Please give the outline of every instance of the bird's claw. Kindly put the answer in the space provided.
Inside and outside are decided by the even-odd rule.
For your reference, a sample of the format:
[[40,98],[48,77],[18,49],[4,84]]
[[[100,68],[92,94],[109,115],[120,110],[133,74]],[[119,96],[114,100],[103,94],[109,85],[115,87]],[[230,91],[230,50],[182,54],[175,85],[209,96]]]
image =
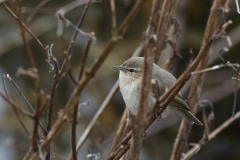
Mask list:
[[145,131],[143,134],[143,138],[146,139],[147,135],[147,133]]
[[160,114],[160,116],[158,116],[156,110],[154,113],[155,117],[158,121],[162,118]]

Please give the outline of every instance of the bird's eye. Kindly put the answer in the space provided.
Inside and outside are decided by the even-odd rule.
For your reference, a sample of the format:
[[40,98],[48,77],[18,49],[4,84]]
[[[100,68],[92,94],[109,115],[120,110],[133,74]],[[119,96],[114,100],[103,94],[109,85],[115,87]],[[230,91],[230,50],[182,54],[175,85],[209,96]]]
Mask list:
[[135,71],[132,69],[128,70],[132,73]]

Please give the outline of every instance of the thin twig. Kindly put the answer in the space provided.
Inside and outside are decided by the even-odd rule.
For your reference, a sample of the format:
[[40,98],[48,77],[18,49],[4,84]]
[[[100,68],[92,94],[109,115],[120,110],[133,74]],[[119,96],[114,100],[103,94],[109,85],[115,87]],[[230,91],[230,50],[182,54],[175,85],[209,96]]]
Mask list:
[[[29,132],[28,132],[26,127],[20,117],[15,107],[12,107],[14,111],[14,113],[15,113],[17,117],[25,132],[28,137],[29,139],[30,137],[30,136]],[[9,98],[6,87],[5,80],[5,76],[4,74],[2,78],[3,82],[4,90],[7,97],[8,100]]]
[[23,160],[27,160],[27,159],[29,156],[32,150],[32,147],[30,147],[24,157]]
[[[48,134],[51,129],[51,120],[52,110],[53,102],[57,85],[60,79],[63,74],[66,67],[66,59],[65,59],[62,65],[60,72],[58,70],[58,66],[56,64],[57,61],[54,61],[56,73],[55,77],[54,75],[54,80],[51,91],[51,97],[49,103],[48,115],[47,132],[48,132]],[[85,7],[85,8],[80,19],[74,34],[72,38],[71,42],[68,49],[68,56],[71,56],[72,48],[75,42],[75,40],[79,32],[78,28],[79,29],[80,28],[84,18],[85,18],[86,13],[89,7],[92,3],[92,0],[89,0]],[[49,147],[47,155],[47,160],[51,159],[50,158],[50,147]],[[51,52],[51,49],[50,50]]]
[[182,58],[182,57],[179,53],[177,47],[177,43],[171,40],[168,40],[167,43],[171,46],[173,50],[173,54],[171,58],[165,63],[165,68],[168,72],[169,71],[173,68],[176,63],[178,59],[178,58]]
[[[158,101],[161,102],[162,102],[159,108],[161,108],[160,114],[161,113],[166,109],[166,108],[169,103],[180,90],[187,81],[191,76],[191,74],[190,74],[198,65],[198,64],[207,53],[210,48],[212,44],[215,39],[211,39],[205,47],[206,48],[201,49],[201,50],[196,59],[190,65],[182,75],[178,78],[177,82],[172,86],[160,97]],[[159,116],[159,113],[158,114]]]
[[[91,131],[96,122],[100,115],[102,115],[103,112],[107,105],[117,92],[118,91],[118,87],[119,81],[117,81],[114,85],[109,93],[102,104],[101,105],[99,109],[92,119],[88,126],[87,127],[84,131],[79,140],[78,139],[77,147],[77,151],[79,151],[81,147],[86,140],[87,137]],[[72,159],[72,155],[70,155],[70,158],[69,156],[68,160]]]
[[160,18],[162,6],[164,1],[162,0],[154,0],[152,3],[151,15],[150,16],[148,23],[148,27],[146,31],[146,37],[149,37],[153,35],[157,35],[158,25],[159,21],[161,20]]
[[[58,63],[55,57],[53,56],[52,51],[53,43],[50,47],[48,46],[46,47],[48,51],[47,50],[48,58],[48,62],[50,66],[52,66],[52,70],[54,69],[55,71],[54,80],[51,90],[51,94],[49,103],[48,107],[47,124],[47,135],[51,129],[51,123],[52,111],[53,101],[55,94],[55,93],[59,79],[61,78],[61,74],[60,76],[59,73]],[[55,64],[54,65],[53,67],[52,65],[51,63]]]
[[60,19],[60,15],[59,17],[60,14],[63,18],[65,14],[69,11],[74,9],[75,8],[88,2],[88,0],[77,0],[75,1],[74,1],[68,4],[61,8],[56,12],[56,16],[58,17],[58,24],[57,35],[60,36],[62,35],[63,31],[63,24]]
[[21,15],[21,10],[22,6],[18,5],[20,6],[18,6],[20,11],[18,17],[19,19],[18,24],[19,22],[19,26],[21,30],[21,35],[23,43],[26,49],[29,60],[32,68],[36,68],[36,66],[32,51],[28,40],[27,41],[27,37],[26,37],[24,28],[22,24]]
[[[60,73],[59,72],[58,64],[57,59],[53,56],[52,51],[53,44],[49,47],[50,46],[45,47],[47,48],[48,61],[49,66],[53,67],[51,68],[51,70],[55,70],[54,80],[52,86],[50,95],[50,99],[48,105],[47,123],[47,131],[45,136],[50,132],[51,128],[51,122],[52,114],[53,102],[56,90],[59,80],[61,77]],[[47,155],[46,160],[50,160],[50,148],[49,146]],[[52,63],[55,65],[52,66],[51,62]]]
[[[72,49],[75,43],[76,38],[79,32],[79,30],[82,24],[88,10],[88,9],[93,2],[91,1],[93,0],[88,0],[88,1],[84,9],[79,21],[77,25],[77,29],[75,31],[75,33],[74,33],[68,48],[68,56],[71,56],[72,54]],[[63,71],[64,72],[65,67],[66,63],[65,65],[66,62],[64,61],[61,68],[60,75]]]
[[[89,53],[89,49],[93,41],[92,38],[90,39],[89,40],[86,47],[83,57],[81,64],[81,66],[79,72],[78,83],[80,81],[83,75],[84,70],[87,57],[88,53]],[[94,37],[95,36],[93,32],[92,37]]]
[[116,21],[116,13],[115,0],[110,0],[111,9],[112,15],[112,31],[114,32],[115,31],[117,26]]
[[[56,57],[50,56],[53,57],[49,60],[55,60],[53,61],[55,65],[56,75],[54,77],[54,81],[52,85],[51,92],[51,93],[48,110],[48,120],[47,131],[48,133],[51,129],[51,120],[52,110],[53,102],[57,85],[59,81],[63,74],[66,67],[67,59],[65,59],[61,68],[60,73],[59,71],[57,63],[55,62],[57,62],[54,58]],[[71,43],[70,43],[67,55],[70,56],[71,54],[72,48],[75,42],[75,40],[79,31],[78,29],[80,28],[87,11],[92,2],[93,1],[89,0],[83,12],[76,29],[71,41]],[[51,52],[51,48],[52,48],[51,46],[49,51],[48,49],[48,54],[52,55]],[[50,150],[49,152],[47,157],[50,157]],[[48,158],[49,159],[51,158]]]
[[[54,81],[52,85],[51,94],[49,103],[48,108],[48,117],[47,128],[47,132],[48,134],[51,129],[51,120],[52,110],[53,102],[57,86],[58,83],[64,72],[66,68],[66,60],[67,62],[66,58],[63,63],[60,71],[58,71],[58,66],[57,68],[55,64],[55,67],[56,73],[54,77]],[[92,0],[89,0],[87,3],[83,12],[77,26],[77,29],[76,29],[71,41],[68,50],[68,54],[66,55],[71,56],[72,54],[72,50],[73,46],[75,43],[76,38],[79,32],[78,28],[79,29],[80,28],[83,21],[85,17],[87,11],[89,7],[92,3]],[[47,160],[50,160],[50,147],[49,147],[47,155]],[[58,61],[53,61],[56,62]]]
[[189,159],[192,155],[196,153],[196,151],[198,151],[208,142],[214,138],[221,132],[225,129],[231,124],[235,121],[240,118],[240,112],[238,112],[234,115],[235,116],[230,118],[222,124],[209,134],[209,135],[207,140],[200,143],[196,145],[192,148],[184,155],[183,160]]
[[72,122],[71,133],[71,140],[72,152],[72,156],[73,160],[77,160],[77,156],[76,145],[76,133],[77,121],[78,111],[78,107],[79,103],[76,103],[75,107],[74,105],[73,114]]
[[161,53],[161,52],[164,48],[166,43],[165,43],[168,37],[168,33],[171,25],[172,25],[172,19],[175,8],[176,3],[177,5],[177,0],[164,0],[161,10],[161,12],[157,26],[157,34],[156,32],[157,38],[157,53],[155,57],[155,63],[157,63],[160,57]]
[[38,124],[40,124],[39,121],[39,117],[40,117],[39,113],[40,109],[41,101],[39,98],[37,102],[36,112],[34,116],[33,132],[32,137],[32,148],[33,152],[37,152],[38,150],[38,138],[39,140],[38,133]]
[[77,82],[74,77],[72,73],[71,66],[70,58],[72,58],[68,56],[67,53],[68,52],[64,52],[65,57],[66,61],[66,69],[69,76],[69,77],[74,84],[75,85],[77,85]]
[[7,92],[5,80],[6,76],[4,73],[2,76],[3,85],[5,93],[8,99],[9,99],[8,92]]
[[[232,117],[234,117],[237,104],[238,89],[239,88],[238,85],[238,81],[235,82],[234,96],[233,106],[232,113]],[[236,79],[240,78],[239,77],[239,72],[236,74]],[[237,69],[239,70],[239,68]]]
[[125,138],[123,137],[127,135],[124,135],[124,133],[127,123],[127,118],[129,117],[127,117],[129,110],[128,112],[127,106],[124,111],[120,122],[116,133],[114,138],[110,149],[109,148],[108,157],[109,157],[115,148],[119,143],[121,138]]
[[23,98],[26,103],[27,103],[31,110],[35,113],[35,110],[34,109],[27,99],[19,88],[15,83],[12,78],[11,78],[9,74],[7,74],[7,77],[9,80],[17,90]]
[[[226,16],[229,11],[229,10],[225,9],[226,8],[230,7],[225,5],[226,0],[215,0],[212,6],[207,25],[205,30],[204,37],[202,43],[202,47],[200,48],[206,48],[206,47],[209,43],[215,36],[219,36],[218,33],[222,32],[222,26],[226,20]],[[177,138],[176,138],[171,157],[171,160],[176,160],[180,159],[185,148],[187,143],[186,142],[190,133],[192,126],[191,124],[186,123],[186,121],[182,121],[178,134]],[[193,114],[196,114],[197,110],[198,99],[199,99],[203,82],[202,80],[204,74],[202,73],[194,76],[193,77],[193,81],[189,95],[190,99],[189,100],[189,108],[193,110]],[[210,47],[207,48],[209,49],[205,51],[206,53],[202,58],[196,70],[197,71],[199,71],[205,69],[209,58],[208,58]],[[221,8],[224,8],[224,10],[221,10]],[[186,135],[184,136],[181,135]]]
[[[63,21],[61,22],[67,26],[70,26],[74,28],[74,29],[78,31],[78,33],[80,40],[81,43],[84,44],[84,42],[91,40],[93,45],[94,42],[95,44],[96,39],[95,34],[94,32],[88,33],[87,33],[83,31],[72,23],[72,22],[68,20],[64,17],[61,15],[59,15],[59,19]],[[70,54],[72,54],[71,52]]]
[[[74,107],[73,115],[72,126],[72,135],[71,133],[72,142],[71,140],[72,146],[72,156],[73,160],[77,160],[77,153],[76,149],[77,151],[76,144],[76,130],[78,115],[78,104],[79,106],[78,102]],[[91,45],[92,41],[92,38],[90,39],[89,40],[85,50],[82,61],[79,73],[78,82],[81,80],[83,74],[84,68],[85,70],[85,65],[88,53],[89,53],[89,49]],[[94,34],[91,36],[94,37]]]
[[240,15],[240,12],[238,0],[235,0],[237,11]]
[[[55,94],[55,93],[57,86],[58,82],[60,78],[60,77],[56,75],[55,74],[54,79],[51,90],[49,103],[48,104],[48,108],[47,123],[47,135],[51,130],[51,122],[52,110],[53,102]],[[50,160],[50,146],[49,148],[46,160]]]
[[133,160],[138,160],[140,156],[140,152],[142,145],[142,136],[144,132],[147,121],[147,115],[149,111],[149,108],[148,103],[151,90],[151,80],[153,64],[154,60],[155,46],[155,39],[152,37],[149,41],[147,48],[146,54],[144,60],[143,74],[141,92],[140,97],[137,114],[134,118],[133,125],[133,133],[131,147],[130,153],[130,157],[129,158]]
[[232,68],[238,76],[240,76],[240,72],[236,71],[238,70],[234,68],[234,66],[239,67],[239,64],[232,64],[228,61],[226,64]]
[[[7,77],[9,80],[21,95],[26,103],[27,103],[30,108],[32,109],[33,113],[35,113],[35,111],[33,107],[29,102],[20,89],[15,83],[11,77],[10,78],[9,74],[7,74]],[[41,123],[39,121],[39,125],[44,133],[46,132],[43,127]],[[37,101],[40,101],[40,95],[37,96],[39,97]],[[35,83],[37,81],[36,79]],[[36,86],[38,86],[37,84]],[[38,94],[40,94],[39,92]]]
[[[199,71],[195,71],[191,73],[192,75],[196,74],[205,73],[211,71],[212,71],[225,67],[229,67],[229,65],[227,64],[218,64],[220,65],[215,65],[215,66],[204,69]],[[231,67],[236,66],[236,67],[240,67],[240,65],[236,63],[237,64],[231,64],[230,68]]]
[[[240,76],[240,72],[238,71],[240,66],[238,65],[240,64],[232,64],[228,61],[226,64],[232,68],[235,72],[236,74],[236,78],[231,78],[236,80],[235,84],[234,95],[233,107],[232,112],[232,116],[234,116],[236,108],[237,103],[237,99],[238,87],[238,81],[240,81],[238,78]],[[238,69],[234,68],[234,66],[238,67]]]
[[22,27],[28,32],[33,39],[35,39],[40,46],[42,50],[43,50],[46,55],[47,55],[47,51],[45,47],[44,46],[40,41],[31,31],[17,16],[9,9],[11,8],[7,8],[9,7],[4,3],[1,4],[5,7],[5,8],[17,21],[21,23]]
[[59,71],[58,62],[56,58],[54,56],[52,52],[53,44],[50,45],[52,46],[47,46],[46,49],[47,49],[48,63],[50,67],[50,71],[51,73],[54,69],[55,71],[55,76],[60,77],[62,76],[60,74],[59,76]]
[[31,113],[22,108],[17,104],[15,102],[8,98],[0,91],[0,96],[7,102],[22,113],[32,119],[33,119],[34,115]]
[[[63,110],[59,114],[59,116],[56,121],[51,130],[41,145],[42,149],[46,149],[49,145],[52,140],[56,135],[58,131],[66,120],[66,116],[69,111],[73,109],[73,108],[77,102],[81,94],[83,89],[89,81],[95,74],[103,63],[105,59],[106,59],[110,52],[120,39],[136,15],[138,11],[143,0],[138,0],[135,4],[133,8],[120,26],[118,30],[117,35],[113,35],[105,49],[101,55],[91,69],[86,73],[85,74],[81,80],[75,88],[68,102]],[[39,155],[39,154],[35,154],[30,158],[33,159],[40,156]]]
[[240,79],[236,79],[235,77],[232,77],[233,80],[240,81]]

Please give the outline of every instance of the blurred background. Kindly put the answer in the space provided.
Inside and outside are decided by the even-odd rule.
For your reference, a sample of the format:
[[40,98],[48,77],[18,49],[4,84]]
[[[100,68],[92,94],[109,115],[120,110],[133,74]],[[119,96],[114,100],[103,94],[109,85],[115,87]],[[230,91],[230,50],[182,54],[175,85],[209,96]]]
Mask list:
[[[146,31],[151,9],[152,1],[146,1],[135,19],[121,40],[110,54],[95,76],[88,84],[81,96],[79,103],[91,101],[89,106],[80,108],[81,117],[77,127],[77,139],[79,138],[118,78],[118,71],[110,66],[120,65],[131,56],[142,40],[143,32]],[[20,66],[25,69],[31,68],[25,47],[23,46],[18,23],[1,4],[0,9],[0,75],[9,74],[33,106],[36,106],[36,93],[32,78],[16,75],[17,70]],[[204,0],[198,1],[182,0],[176,6],[175,18],[179,21],[181,31],[177,43],[179,51],[183,58],[179,59],[171,72],[177,78],[182,74],[189,64],[192,54],[195,58],[200,48],[211,6],[214,1]],[[53,44],[53,53],[61,66],[64,56],[63,52],[67,49],[75,29],[71,26],[63,27],[62,35],[56,35],[61,32],[56,14],[58,10],[75,1],[69,0],[52,0],[39,9],[28,25],[31,30],[45,46]],[[201,100],[210,100],[214,107],[215,116],[211,126],[211,131],[231,117],[232,113],[236,82],[230,79],[236,75],[231,68],[227,67],[206,73],[202,92]],[[119,124],[125,105],[119,91],[107,107],[84,144],[78,153],[79,159],[85,159],[89,153],[100,154],[101,159],[105,159],[112,141],[114,132]],[[14,113],[12,107],[0,97],[0,151],[1,159],[10,160],[21,160],[29,149],[30,143]],[[167,118],[156,122],[147,130],[148,136],[144,141],[140,159],[163,160],[169,159],[180,124],[181,118],[176,114],[172,114]],[[111,13],[109,0],[92,4],[83,22],[81,29],[85,32],[95,32],[97,40],[91,48],[87,59],[86,66],[91,67],[95,60],[102,52],[111,36]],[[197,160],[204,159],[215,160],[240,160],[240,120],[237,120],[204,147],[190,159]],[[230,37],[233,45],[229,47],[225,39],[215,41],[212,47],[208,67],[228,62],[235,63],[240,63],[240,16],[237,12],[235,3],[232,3],[230,12],[227,19],[233,22],[226,30],[226,35]],[[46,61],[47,58],[37,43],[29,37],[34,57],[40,76],[42,89],[46,94],[50,93],[54,73],[49,72],[49,67]],[[71,124],[66,122],[52,144],[52,159],[66,159],[71,152]],[[65,106],[74,88],[73,84],[67,75],[60,80],[57,90],[53,107],[53,124],[57,117],[59,110]],[[86,44],[81,38],[77,38],[73,51],[71,62],[73,75],[77,77],[81,61]],[[119,25],[129,12],[136,0],[116,0],[117,25]],[[42,1],[24,0],[22,6],[22,21],[26,22],[36,6]],[[8,80],[6,80],[6,87],[11,98],[25,109],[31,111],[18,92]],[[81,5],[66,13],[65,17],[76,25],[80,17],[85,5]],[[203,127],[193,125],[189,140],[190,143],[196,143],[202,138]],[[168,46],[163,52],[158,65],[164,68],[166,60],[171,57],[173,50]],[[31,134],[33,125],[32,120],[21,114],[20,115]],[[186,100],[189,92],[190,80],[181,91]],[[44,127],[46,127],[47,111],[46,109],[40,120]],[[240,93],[238,93],[236,103],[236,111],[240,111]],[[206,108],[207,114],[211,110],[208,103],[200,104]],[[196,116],[202,121],[201,109]],[[3,80],[0,80],[0,89],[3,93]],[[6,4],[14,11],[14,6],[10,2]],[[224,46],[228,51],[220,51]],[[39,135],[43,134],[39,129]]]

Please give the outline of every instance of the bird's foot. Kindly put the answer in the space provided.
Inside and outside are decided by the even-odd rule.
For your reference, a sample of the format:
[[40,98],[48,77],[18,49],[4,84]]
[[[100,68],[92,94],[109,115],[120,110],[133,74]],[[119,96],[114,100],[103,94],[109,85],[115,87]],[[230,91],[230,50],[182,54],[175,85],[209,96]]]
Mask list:
[[156,119],[159,121],[162,117],[161,115],[159,116],[158,117],[156,110],[154,113]]
[[147,135],[148,134],[144,131],[143,135],[143,139],[146,139]]

